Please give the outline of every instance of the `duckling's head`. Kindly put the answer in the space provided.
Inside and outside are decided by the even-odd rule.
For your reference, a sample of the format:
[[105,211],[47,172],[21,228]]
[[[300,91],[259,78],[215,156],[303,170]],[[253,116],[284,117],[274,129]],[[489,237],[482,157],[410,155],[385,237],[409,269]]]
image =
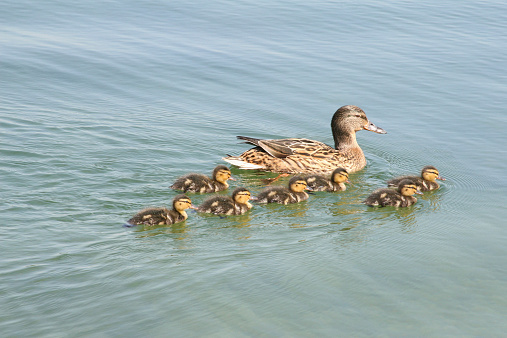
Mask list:
[[338,168],[334,170],[331,176],[331,180],[336,183],[338,184],[348,182],[348,172],[343,168]]
[[401,195],[406,196],[411,196],[415,194],[422,194],[418,189],[414,181],[410,179],[404,179],[399,183],[398,187],[398,191]]
[[305,190],[309,190],[307,186],[307,182],[306,181],[303,177],[299,176],[295,176],[290,179],[288,184],[289,190],[293,191],[294,192],[302,192]]
[[213,179],[221,183],[226,184],[227,184],[226,181],[230,179],[232,179],[231,176],[231,172],[229,168],[224,165],[218,165],[214,170],[212,175]]
[[236,203],[243,204],[248,204],[248,202],[251,198],[251,194],[249,190],[245,188],[241,187],[239,187],[234,190],[232,194],[232,198]]
[[376,126],[368,120],[364,111],[360,108],[356,106],[352,105],[346,105],[339,108],[335,113],[332,118],[331,125],[333,132],[338,131],[346,131],[350,132],[353,131],[355,132],[363,129],[371,131],[382,134],[386,134],[386,131],[381,128]]
[[444,178],[439,175],[439,171],[433,166],[426,166],[422,169],[421,176],[424,180],[430,181],[434,181],[437,179],[441,180],[445,180]]
[[189,197],[183,194],[176,196],[173,200],[173,209],[178,212],[183,214],[185,210],[189,208],[196,209],[196,207],[192,205],[192,203]]

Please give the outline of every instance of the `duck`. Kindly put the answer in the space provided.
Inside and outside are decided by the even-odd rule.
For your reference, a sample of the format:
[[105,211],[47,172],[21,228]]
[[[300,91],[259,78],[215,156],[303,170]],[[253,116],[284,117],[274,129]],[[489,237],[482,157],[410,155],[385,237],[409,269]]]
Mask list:
[[228,180],[236,180],[231,177],[231,171],[226,165],[218,165],[213,170],[211,178],[205,175],[196,173],[191,173],[178,178],[170,187],[170,188],[183,191],[185,193],[189,192],[196,193],[211,193],[225,190],[229,187]]
[[239,215],[243,214],[252,208],[252,204],[248,202],[252,197],[250,191],[243,187],[237,187],[232,193],[231,197],[222,195],[212,196],[208,198],[198,207],[197,211],[204,213],[211,213],[217,215]]
[[417,202],[417,198],[412,195],[417,194],[423,194],[418,190],[414,181],[409,179],[403,179],[399,184],[397,190],[392,189],[388,188],[381,188],[376,190],[369,195],[363,202],[365,204],[369,206],[378,206],[383,207],[388,206],[403,207],[407,207],[412,205]]
[[359,107],[352,105],[346,105],[339,108],[334,114],[331,121],[331,127],[334,140],[334,148],[319,141],[302,138],[272,139],[261,139],[243,136],[237,136],[237,138],[255,146],[238,156],[227,155],[223,160],[242,169],[256,169],[271,172],[295,174],[296,173],[330,173],[337,167],[344,167],[350,174],[364,168],[366,164],[366,158],[356,139],[356,132],[364,129],[381,134],[386,134],[385,130],[373,124],[366,116],[365,112]]
[[348,179],[348,173],[346,169],[340,167],[333,171],[330,177],[326,177],[321,175],[313,174],[308,175],[304,177],[309,187],[314,191],[325,191],[329,192],[344,191],[347,189],[345,183],[350,183]]
[[173,200],[173,205],[171,210],[164,207],[156,207],[146,208],[140,211],[127,221],[128,225],[132,226],[137,225],[147,225],[151,226],[156,225],[170,225],[184,221],[188,218],[186,211],[187,208],[196,209],[192,204],[191,199],[187,196],[183,194],[176,196]]
[[421,175],[420,177],[416,176],[401,176],[390,180],[386,183],[390,187],[394,187],[398,186],[401,181],[405,179],[410,179],[414,181],[418,189],[423,192],[439,189],[440,185],[436,181],[436,179],[445,181],[445,178],[441,177],[437,168],[433,166],[429,165],[422,168]]
[[308,188],[306,180],[301,176],[295,176],[290,179],[288,184],[288,188],[281,186],[276,186],[268,187],[261,191],[257,196],[257,203],[277,203],[286,205],[290,203],[297,203],[305,200],[309,197],[305,190],[312,190]]

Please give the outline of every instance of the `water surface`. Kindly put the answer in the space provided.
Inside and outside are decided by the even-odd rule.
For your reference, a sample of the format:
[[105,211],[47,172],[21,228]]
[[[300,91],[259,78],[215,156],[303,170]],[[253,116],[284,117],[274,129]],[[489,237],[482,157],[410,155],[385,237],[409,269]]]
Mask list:
[[[504,319],[507,305],[505,205],[507,142],[505,135],[507,96],[507,12],[502,1],[438,2],[326,1],[314,2],[186,1],[31,2],[6,0],[0,6],[0,111],[2,199],[0,209],[5,219],[0,231],[2,241],[0,329],[4,336],[290,336],[502,336],[507,329]],[[362,131],[357,134],[369,166],[351,176],[352,184],[345,193],[317,193],[303,204],[258,206],[244,216],[222,218],[191,213],[187,221],[173,226],[122,228],[125,219],[146,206],[168,205],[177,193],[167,188],[177,177],[189,172],[209,173],[225,154],[238,154],[249,148],[235,139],[236,134],[257,137],[303,137],[331,143],[330,119],[336,108],[351,103],[364,109],[371,121],[388,131],[386,136]],[[394,175],[416,173],[427,164],[435,165],[446,179],[440,190],[427,193],[408,209],[370,209],[359,202]],[[231,168],[239,186],[249,186],[254,193],[262,190],[262,179],[274,175]],[[207,196],[191,195],[197,205]]]

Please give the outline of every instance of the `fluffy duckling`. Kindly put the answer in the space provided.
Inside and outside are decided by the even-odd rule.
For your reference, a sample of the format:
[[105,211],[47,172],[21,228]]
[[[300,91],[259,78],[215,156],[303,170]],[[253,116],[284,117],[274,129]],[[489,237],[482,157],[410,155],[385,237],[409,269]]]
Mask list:
[[183,194],[176,196],[173,200],[173,206],[172,210],[163,207],[153,208],[147,208],[140,211],[127,221],[131,225],[169,225],[186,220],[188,216],[185,210],[189,208],[196,209],[191,203],[190,198]]
[[181,190],[184,192],[211,193],[226,190],[229,186],[226,180],[234,180],[231,176],[231,172],[229,168],[224,165],[219,165],[213,170],[212,179],[202,174],[191,173],[177,179],[171,187],[172,189]]
[[444,178],[439,175],[439,171],[433,166],[426,166],[422,169],[420,177],[416,176],[402,176],[389,180],[387,183],[389,187],[394,187],[398,186],[400,182],[404,179],[409,179],[413,180],[417,187],[421,191],[429,191],[434,190],[439,188],[440,186],[436,181],[436,179],[445,180]]
[[308,194],[303,190],[312,190],[307,187],[307,183],[305,179],[301,176],[295,176],[290,179],[288,184],[288,188],[280,186],[269,187],[263,190],[257,197],[259,203],[277,203],[284,204],[295,203],[303,201],[308,199]]
[[418,200],[412,194],[422,194],[417,188],[415,182],[409,179],[403,179],[399,184],[397,190],[386,188],[377,189],[369,196],[363,201],[366,205],[373,206],[379,206],[383,207],[388,206],[403,207],[407,207],[413,205]]
[[347,187],[346,188],[345,182],[350,183],[348,180],[348,173],[345,169],[340,167],[334,170],[329,178],[319,175],[311,175],[305,176],[308,186],[314,191],[325,191],[332,192],[341,191],[345,191]]
[[198,207],[197,211],[199,212],[216,214],[217,215],[238,215],[242,214],[253,208],[249,201],[252,197],[250,191],[243,187],[239,187],[234,190],[231,197],[222,195],[214,196],[210,197],[204,201],[202,205]]

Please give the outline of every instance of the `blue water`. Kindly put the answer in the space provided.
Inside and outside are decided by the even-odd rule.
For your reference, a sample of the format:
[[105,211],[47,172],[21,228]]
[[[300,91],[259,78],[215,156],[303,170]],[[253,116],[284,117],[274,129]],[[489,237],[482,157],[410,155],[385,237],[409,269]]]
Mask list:
[[[506,211],[504,197],[507,187],[507,112],[507,8],[502,1],[390,1],[251,2],[247,1],[120,1],[90,2],[4,0],[0,5],[0,114],[1,240],[0,331],[4,337],[49,336],[208,336],[213,337],[292,336],[504,336],[507,329]],[[177,177],[190,172],[210,173],[225,154],[238,155],[249,147],[235,139],[236,134],[262,138],[303,137],[333,144],[329,120],[336,109],[349,103],[363,108],[372,122],[388,131],[386,135],[359,131],[358,141],[367,156],[368,167],[352,176],[348,191],[335,194],[317,193],[301,204],[257,206],[246,215],[224,218],[189,213],[188,221],[171,226],[123,228],[123,222],[143,207],[169,205],[176,192],[167,188]],[[446,179],[440,190],[424,194],[415,206],[405,209],[370,209],[359,202],[393,176],[419,172],[424,165],[435,165]],[[262,179],[275,175],[232,168],[236,186],[247,186],[255,193],[263,189]],[[198,206],[207,196],[191,195]]]

